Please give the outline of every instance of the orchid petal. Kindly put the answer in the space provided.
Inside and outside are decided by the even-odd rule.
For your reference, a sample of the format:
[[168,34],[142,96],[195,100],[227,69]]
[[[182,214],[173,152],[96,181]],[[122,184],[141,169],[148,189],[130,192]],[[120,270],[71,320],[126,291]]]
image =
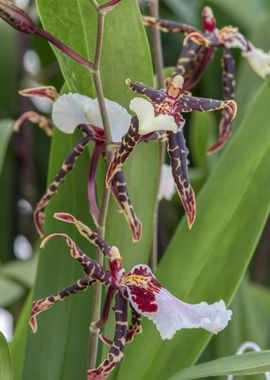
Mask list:
[[136,265],[125,279],[124,285],[127,289],[129,299],[134,309],[138,312],[154,322],[160,334],[162,339],[171,339],[177,330],[184,328],[202,328],[213,333],[217,333],[225,328],[231,318],[232,312],[226,309],[224,301],[220,301],[210,305],[205,302],[197,304],[188,304],[176,298],[158,283],[155,277],[148,266],[144,265]]
[[130,109],[135,112],[138,118],[139,122],[139,133],[142,135],[157,131],[164,130],[176,132],[178,128],[173,116],[169,115],[159,115],[155,117],[154,109],[151,103],[145,99],[135,97],[131,100],[130,105]]
[[52,112],[52,118],[53,122],[58,129],[65,133],[72,134],[77,126],[80,124],[90,124],[85,113],[85,109],[90,102],[91,105],[92,99],[86,96],[75,93],[70,93],[62,95],[54,102]]
[[252,48],[250,51],[243,53],[243,56],[246,57],[251,67],[261,78],[265,79],[266,76],[270,74],[270,52],[266,53],[261,49],[256,48],[252,46]]
[[[105,100],[105,104],[108,116],[109,124],[113,142],[121,142],[122,137],[127,133],[131,121],[131,117],[127,110],[116,102],[106,99]],[[92,124],[98,127],[103,129],[103,125],[98,103],[98,99],[94,99],[86,105],[84,112],[87,118],[89,124]]]

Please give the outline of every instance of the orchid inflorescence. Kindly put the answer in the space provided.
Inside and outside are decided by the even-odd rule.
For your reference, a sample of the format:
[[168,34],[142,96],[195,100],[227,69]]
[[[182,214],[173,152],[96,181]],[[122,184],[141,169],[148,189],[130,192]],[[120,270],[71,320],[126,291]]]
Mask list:
[[[188,176],[188,150],[184,136],[185,114],[193,111],[206,112],[221,110],[222,114],[219,126],[219,135],[215,144],[209,148],[208,152],[213,153],[222,147],[231,135],[231,125],[237,111],[237,106],[234,100],[235,68],[231,48],[240,48],[254,70],[263,78],[270,73],[270,55],[254,47],[236,28],[231,27],[217,28],[212,10],[206,6],[202,13],[204,32],[186,24],[147,17],[143,18],[144,24],[153,26],[167,32],[179,32],[185,34],[183,50],[173,73],[165,82],[165,88],[155,89],[135,80],[126,79],[126,83],[129,89],[143,97],[135,97],[131,100],[129,108],[135,114],[131,116],[127,110],[117,103],[103,98],[110,128],[111,141],[108,140],[99,103],[100,98],[93,99],[78,93],[59,94],[53,86],[31,88],[20,91],[21,95],[31,97],[43,97],[52,101],[52,115],[51,120],[35,112],[27,111],[15,122],[14,129],[18,131],[25,119],[37,124],[49,135],[53,135],[54,126],[64,133],[73,134],[77,128],[83,135],[67,156],[58,172],[34,210],[34,222],[40,236],[44,238],[43,219],[43,210],[54,196],[63,182],[91,141],[95,144],[89,164],[88,181],[88,195],[90,212],[97,227],[99,222],[100,210],[96,198],[96,175],[98,163],[101,156],[107,159],[106,153],[109,148],[113,152],[111,161],[107,162],[106,185],[113,194],[129,225],[134,242],[140,240],[142,235],[142,225],[135,212],[129,196],[122,167],[135,148],[136,144],[157,141],[166,142],[171,167],[163,165],[160,186],[159,198],[171,199],[176,187],[186,214],[189,228],[193,225],[196,215],[195,195]],[[54,233],[46,237],[42,243],[42,248],[51,240],[58,237],[64,238],[70,250],[71,256],[81,264],[85,273],[83,277],[67,287],[52,295],[33,302],[30,324],[33,331],[37,331],[37,315],[70,295],[87,289],[94,283],[100,283],[108,287],[101,319],[91,325],[92,331],[97,331],[102,342],[110,346],[107,358],[95,369],[88,369],[88,380],[105,379],[114,368],[122,359],[125,345],[131,342],[137,334],[141,332],[141,317],[145,316],[154,322],[162,339],[171,339],[177,330],[184,328],[202,328],[215,334],[225,328],[231,318],[231,311],[227,310],[223,300],[210,305],[205,302],[191,305],[179,300],[171,294],[159,283],[149,267],[143,264],[135,265],[127,275],[122,266],[122,258],[117,247],[111,246],[100,236],[70,214],[62,212],[54,215],[56,219],[75,225],[79,233],[100,249],[109,262],[109,270],[86,255],[66,233]],[[27,34],[36,34],[52,43],[65,54],[92,71],[94,64],[79,55],[52,35],[37,26],[27,14],[12,4],[0,2],[0,17],[16,29]],[[224,100],[195,97],[188,91],[196,85],[210,62],[217,48],[223,48],[222,64],[223,68]],[[115,334],[112,341],[99,331],[106,324],[111,308],[115,314]],[[93,0],[95,8],[104,15],[118,4],[121,0],[112,0],[102,5]],[[128,326],[128,307],[131,312],[131,324]],[[111,307],[115,298],[115,307]]]
[[[122,258],[117,247],[111,246],[97,234],[93,232],[85,225],[69,213],[57,213],[53,216],[60,221],[74,224],[81,235],[98,247],[109,261],[109,271],[87,256],[66,233],[54,233],[46,237],[40,245],[43,249],[50,240],[59,237],[64,238],[70,250],[71,256],[82,265],[85,275],[74,283],[54,294],[33,302],[30,324],[33,331],[37,332],[37,324],[36,315],[50,308],[58,301],[62,301],[71,294],[85,290],[95,282],[99,282],[108,287],[101,320],[92,324],[92,329],[99,329],[104,326],[108,318],[112,303],[115,296],[115,333],[113,341],[100,333],[101,340],[110,346],[108,356],[97,369],[88,371],[88,379],[105,379],[122,358],[125,344],[130,343],[137,334],[141,332],[141,316],[145,316],[154,322],[160,334],[162,339],[171,339],[177,330],[184,328],[202,328],[213,333],[217,333],[226,327],[231,317],[231,311],[227,310],[223,300],[210,305],[205,302],[197,304],[188,304],[179,300],[170,293],[159,283],[149,267],[143,264],[135,265],[127,275],[122,266]],[[131,307],[132,323],[128,328],[128,307]]]

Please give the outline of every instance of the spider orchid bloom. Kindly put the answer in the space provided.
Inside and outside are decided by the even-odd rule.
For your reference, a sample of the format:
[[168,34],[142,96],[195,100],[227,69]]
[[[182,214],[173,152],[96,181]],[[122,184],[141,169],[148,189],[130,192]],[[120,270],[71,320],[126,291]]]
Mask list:
[[[166,90],[156,90],[138,82],[127,80],[127,84],[131,90],[140,94],[148,99],[135,98],[131,101],[130,108],[137,114],[132,119],[128,133],[122,139],[122,143],[110,164],[107,172],[106,181],[108,187],[114,175],[123,165],[136,145],[141,142],[151,140],[163,140],[167,141],[173,176],[181,201],[187,216],[189,228],[191,228],[195,220],[196,213],[195,200],[195,195],[188,178],[187,157],[189,152],[186,146],[183,131],[185,120],[181,113],[188,113],[196,110],[202,112],[212,111],[221,109],[226,111],[227,117],[227,125],[231,125],[232,121],[235,117],[237,108],[236,104],[233,100],[223,101],[192,96],[183,91],[184,80],[182,76],[176,75]],[[225,137],[222,129],[217,145]]]
[[[173,78],[177,75],[182,75],[185,80],[183,90],[191,90],[199,81],[214,56],[215,52],[218,48],[223,49],[223,53],[221,61],[222,69],[224,100],[234,99],[235,81],[235,62],[232,53],[232,49],[237,48],[241,50],[244,57],[246,57],[253,70],[264,79],[270,72],[270,52],[267,53],[260,49],[258,49],[240,33],[238,29],[230,26],[224,27],[219,30],[216,26],[216,21],[211,7],[204,7],[202,12],[203,32],[196,28],[182,23],[161,19],[157,19],[150,17],[143,17],[144,24],[161,29],[161,31],[183,33],[186,37],[184,41],[184,45],[174,71],[170,77],[166,79],[166,86],[168,86]],[[219,126],[219,137],[218,142],[208,149],[208,153],[213,153],[222,148],[231,135],[230,115],[224,109]]]
[[[36,318],[38,314],[50,308],[58,301],[62,301],[71,294],[85,290],[96,281],[108,287],[101,320],[92,324],[92,329],[99,330],[107,322],[114,296],[115,298],[115,335],[113,341],[100,333],[100,339],[111,347],[106,358],[97,369],[89,369],[88,374],[88,380],[99,379],[105,379],[113,369],[123,358],[123,351],[126,343],[130,343],[141,330],[141,316],[145,316],[154,322],[160,334],[162,339],[172,339],[177,330],[184,328],[202,328],[212,333],[217,333],[225,328],[231,318],[232,312],[226,308],[222,300],[210,305],[205,302],[197,304],[188,304],[176,298],[159,283],[147,265],[136,265],[127,275],[122,266],[122,259],[117,248],[109,245],[98,235],[90,230],[87,226],[68,213],[58,213],[53,216],[59,220],[69,223],[73,223],[81,234],[93,244],[99,247],[109,262],[109,271],[107,271],[95,261],[87,256],[68,235],[61,233],[55,233],[45,238],[40,246],[44,247],[51,239],[58,237],[64,238],[70,250],[71,256],[82,265],[85,275],[79,280],[51,296],[34,301],[32,307],[32,311],[29,322],[33,331],[37,332],[37,322]],[[132,323],[128,328],[128,307],[131,307]]]
[[[34,211],[34,217],[35,225],[41,237],[45,234],[42,225],[43,219],[43,215],[42,211],[57,192],[58,188],[64,181],[66,176],[75,165],[77,159],[85,150],[90,141],[94,141],[95,145],[89,165],[88,180],[88,195],[90,210],[96,224],[99,216],[99,209],[96,199],[96,172],[99,159],[101,155],[105,154],[105,136],[97,99],[92,99],[86,96],[74,93],[65,94],[59,96],[55,88],[51,87],[39,87],[20,91],[20,95],[31,97],[45,97],[53,102],[52,109],[52,122],[41,116],[33,112],[27,112],[18,119],[15,124],[14,129],[18,130],[23,122],[27,120],[38,123],[48,134],[52,134],[52,127],[53,125],[63,132],[69,134],[74,133],[76,128],[80,129],[84,135],[74,147],[64,161],[60,170],[51,184],[37,205]],[[120,169],[115,175],[112,182],[111,190],[124,215],[128,222],[134,242],[140,240],[142,233],[141,221],[137,218],[129,197],[123,172]],[[125,109],[117,103],[106,99],[105,104],[107,110],[112,136],[113,144],[120,144],[122,136],[127,132],[130,124],[131,117]]]
[[158,198],[159,201],[163,199],[170,201],[174,195],[176,190],[174,179],[172,173],[171,165],[163,164],[161,170],[160,181],[159,185]]

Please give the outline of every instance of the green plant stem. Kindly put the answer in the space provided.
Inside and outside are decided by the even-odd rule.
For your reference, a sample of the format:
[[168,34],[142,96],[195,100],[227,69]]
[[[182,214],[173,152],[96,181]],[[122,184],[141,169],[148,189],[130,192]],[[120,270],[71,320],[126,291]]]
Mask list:
[[[163,69],[164,69],[162,49],[161,39],[160,32],[156,27],[152,27],[151,32],[151,36],[153,57],[155,72],[157,80],[157,84],[158,88],[163,88],[164,84]],[[152,251],[150,259],[150,265],[152,270],[154,271],[157,269],[158,261],[158,221],[159,201],[157,196],[154,213],[153,230],[153,236]],[[149,9],[151,17],[159,18],[159,5],[158,0],[151,0],[149,4]],[[162,166],[165,160],[166,148],[166,142],[160,142],[160,179],[161,175]]]
[[[97,38],[96,43],[95,58],[91,72],[93,79],[95,89],[106,138],[106,160],[107,166],[110,161],[113,153],[108,148],[112,142],[108,116],[106,109],[100,72],[100,65],[102,50],[104,30],[105,14],[99,10],[99,6],[95,0],[91,0],[92,5],[94,6],[98,14]],[[97,231],[100,236],[104,238],[105,234],[105,228],[110,196],[110,188],[106,188],[105,181],[104,183],[103,192],[99,218],[98,219],[98,224]],[[90,326],[90,332],[88,348],[88,368],[90,369],[95,368],[98,346],[99,330]],[[93,291],[93,307],[91,319],[94,322],[99,321],[100,316],[102,293],[102,285],[99,283],[95,283]],[[96,254],[96,258],[99,264],[103,266],[103,254],[99,249]]]
[[[151,28],[151,33],[152,49],[153,57],[155,72],[157,78],[157,82],[158,88],[163,88],[164,84],[163,71],[164,66],[163,59],[160,30],[154,27]],[[150,16],[155,18],[159,18],[159,5],[158,0],[150,0],[149,5]]]

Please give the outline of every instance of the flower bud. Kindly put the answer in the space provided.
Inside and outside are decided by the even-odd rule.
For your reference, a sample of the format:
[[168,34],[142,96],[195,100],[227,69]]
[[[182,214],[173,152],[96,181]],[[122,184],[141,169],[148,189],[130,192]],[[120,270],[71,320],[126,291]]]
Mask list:
[[11,4],[0,2],[0,17],[14,28],[21,32],[28,34],[33,34],[36,30],[36,26],[34,22],[27,14],[27,13],[22,10]]

